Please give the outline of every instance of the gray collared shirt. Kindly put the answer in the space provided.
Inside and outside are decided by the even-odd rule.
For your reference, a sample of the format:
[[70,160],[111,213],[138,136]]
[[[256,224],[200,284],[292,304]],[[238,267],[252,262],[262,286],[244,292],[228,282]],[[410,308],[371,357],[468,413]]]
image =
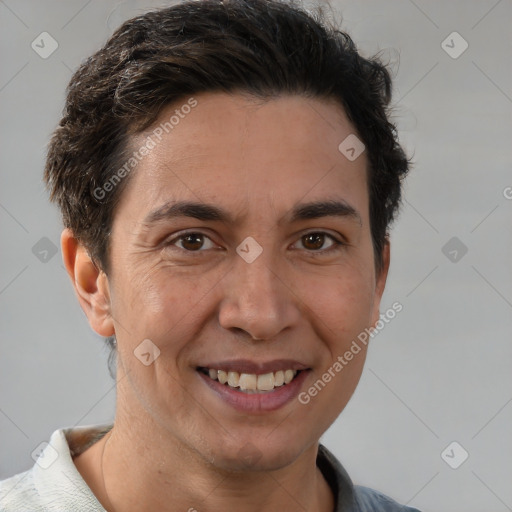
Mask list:
[[320,443],[317,458],[317,465],[333,491],[335,498],[335,512],[421,512],[417,509],[402,505],[385,495],[375,490],[362,486],[354,485],[346,471],[336,457]]

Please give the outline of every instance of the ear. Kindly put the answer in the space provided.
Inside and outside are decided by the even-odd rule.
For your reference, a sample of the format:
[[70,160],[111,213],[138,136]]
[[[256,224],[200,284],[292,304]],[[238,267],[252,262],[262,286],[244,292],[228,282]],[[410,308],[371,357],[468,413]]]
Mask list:
[[109,285],[107,275],[95,265],[87,251],[74,236],[72,231],[66,227],[61,234],[61,248],[65,267],[70,277],[78,299],[81,306],[86,315],[93,330],[98,334],[105,337],[111,336],[115,333],[111,310]]
[[372,316],[372,326],[374,326],[380,318],[380,303],[385,287],[390,264],[390,245],[389,238],[386,236],[382,251],[382,264],[380,271],[376,277],[375,297],[374,302]]

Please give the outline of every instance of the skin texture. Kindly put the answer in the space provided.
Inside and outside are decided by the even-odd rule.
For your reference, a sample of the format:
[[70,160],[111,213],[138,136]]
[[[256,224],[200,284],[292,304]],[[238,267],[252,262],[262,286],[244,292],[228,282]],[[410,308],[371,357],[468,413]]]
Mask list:
[[[300,391],[307,390],[350,346],[359,333],[377,321],[389,263],[389,243],[385,245],[383,270],[376,276],[370,228],[365,153],[351,163],[338,150],[338,145],[354,130],[338,103],[289,95],[263,102],[241,94],[206,93],[195,96],[199,104],[136,166],[115,214],[110,247],[112,270],[108,277],[93,265],[86,251],[66,229],[61,236],[64,260],[81,305],[93,329],[102,336],[116,334],[118,345],[117,406],[114,430],[74,460],[75,464],[104,507],[109,511],[148,510],[176,511],[281,510],[333,511],[333,495],[315,463],[319,438],[343,410],[359,382],[366,354],[364,347],[306,406],[295,399],[273,412],[240,413],[222,400],[200,379],[195,367],[200,363],[242,358],[259,362],[290,358],[312,368]],[[163,203],[188,200],[214,204],[227,210],[234,219],[234,224],[183,217],[146,224],[143,220]],[[289,223],[290,212],[296,204],[327,199],[343,200],[360,216],[325,217]],[[143,339],[150,339],[160,350],[160,357],[146,367],[133,353]],[[256,260],[248,264],[235,250],[247,236],[253,237],[264,250]],[[135,151],[154,128],[173,113],[175,105],[167,107],[151,129],[131,140]],[[241,460],[240,454],[247,442],[258,456],[251,464]],[[205,235],[197,241],[177,237],[193,232]],[[317,243],[304,235],[325,232]],[[330,235],[344,243],[336,252]],[[105,484],[101,472],[102,449]]]

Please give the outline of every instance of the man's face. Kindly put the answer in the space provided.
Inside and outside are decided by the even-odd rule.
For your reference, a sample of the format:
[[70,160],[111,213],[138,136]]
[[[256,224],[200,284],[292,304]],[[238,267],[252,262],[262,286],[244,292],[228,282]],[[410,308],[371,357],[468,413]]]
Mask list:
[[[305,405],[299,399],[349,348],[353,340],[376,320],[385,277],[375,273],[370,226],[365,154],[350,162],[337,148],[354,130],[339,106],[331,102],[291,96],[257,103],[243,95],[196,94],[197,105],[139,162],[115,212],[111,242],[110,309],[118,343],[118,409],[140,424],[155,428],[179,444],[226,469],[239,469],[249,462],[254,468],[271,469],[288,464],[319,439],[344,408],[358,383],[366,354],[364,348]],[[259,375],[273,373],[260,379],[260,388],[281,379],[280,370],[300,370],[292,382],[261,393],[246,393],[207,375],[209,369],[237,372],[246,387],[251,388]],[[131,141],[136,151],[159,124],[168,120],[179,105],[167,108],[151,128]],[[341,203],[328,216],[321,207],[300,211],[301,206],[326,201]],[[180,214],[172,205],[197,202],[196,217]],[[206,206],[222,210],[227,218],[216,218]],[[152,344],[161,352],[150,365]],[[232,373],[230,383],[236,383],[237,375]]]

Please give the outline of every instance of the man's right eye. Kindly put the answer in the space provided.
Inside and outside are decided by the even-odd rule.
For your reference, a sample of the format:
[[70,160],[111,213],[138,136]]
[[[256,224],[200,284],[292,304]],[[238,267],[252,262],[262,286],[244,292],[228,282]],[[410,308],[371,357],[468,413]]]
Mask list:
[[188,252],[202,252],[201,249],[204,249],[205,240],[208,240],[210,242],[210,246],[206,247],[206,249],[211,249],[215,245],[208,236],[202,233],[191,231],[193,232],[182,233],[168,241],[165,245],[169,246],[173,245]]

